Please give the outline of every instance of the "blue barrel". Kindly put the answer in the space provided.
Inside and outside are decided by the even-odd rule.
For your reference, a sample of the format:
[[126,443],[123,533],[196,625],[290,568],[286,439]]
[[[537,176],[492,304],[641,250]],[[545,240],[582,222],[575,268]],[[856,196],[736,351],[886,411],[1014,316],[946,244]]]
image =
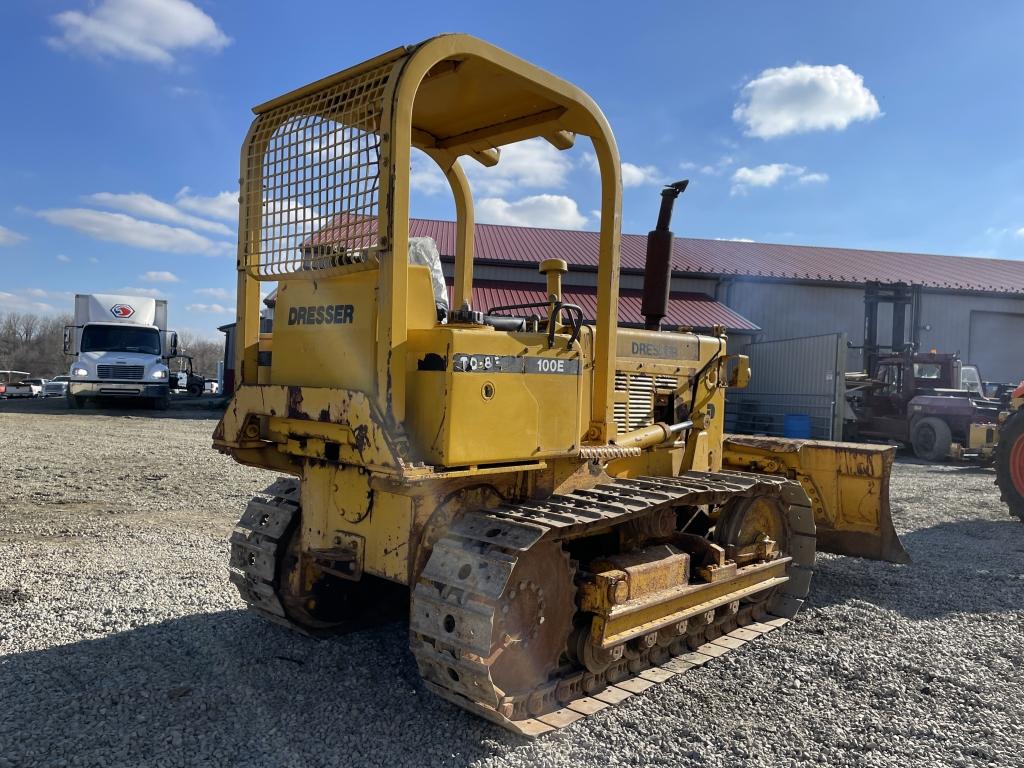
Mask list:
[[811,416],[804,414],[786,414],[784,417],[784,437],[791,438],[811,438]]

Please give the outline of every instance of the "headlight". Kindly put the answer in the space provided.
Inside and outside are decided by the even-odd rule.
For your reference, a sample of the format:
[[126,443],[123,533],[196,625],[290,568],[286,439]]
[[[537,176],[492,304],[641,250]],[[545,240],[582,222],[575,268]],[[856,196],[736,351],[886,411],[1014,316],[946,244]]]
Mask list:
[[89,375],[87,369],[81,367],[77,367],[72,369],[72,375],[82,377]]
[[156,370],[151,374],[152,378],[157,379],[166,379],[169,373],[165,370]]

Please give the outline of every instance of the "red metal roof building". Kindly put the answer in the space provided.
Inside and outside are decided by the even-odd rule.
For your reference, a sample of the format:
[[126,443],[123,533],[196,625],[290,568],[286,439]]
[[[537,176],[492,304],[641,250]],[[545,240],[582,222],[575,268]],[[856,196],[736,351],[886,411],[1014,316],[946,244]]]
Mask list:
[[[1024,261],[924,254],[687,238],[676,238],[673,253],[674,270],[678,275],[701,276],[716,275],[853,284],[869,282],[917,284],[925,287],[998,293],[1024,294]],[[536,265],[542,258],[561,258],[577,269],[597,269],[598,233],[486,224],[477,224],[475,230],[475,263],[487,263]],[[443,255],[453,255],[455,226],[449,221],[415,219],[410,222],[410,236],[432,236]],[[623,234],[621,246],[621,262],[623,273],[643,273],[647,236]]]
[[[701,293],[671,292],[667,316],[663,322],[669,326],[689,326],[698,329],[709,329],[716,325],[725,326],[729,331],[751,333],[761,330],[756,325],[724,305]],[[473,287],[472,300],[474,307],[485,309],[502,306],[546,301],[546,290],[544,284],[503,281],[476,280]],[[621,325],[642,327],[645,323],[641,310],[641,291],[627,289],[620,291],[619,309],[619,321]],[[563,291],[563,301],[581,307],[586,321],[593,322],[596,317],[596,288],[584,286],[566,286]]]
[[[916,341],[922,348],[959,353],[964,360],[978,365],[986,380],[1010,382],[1024,377],[1024,261],[731,241],[677,238],[673,250],[673,296],[668,323],[705,328],[721,323],[737,334],[756,332],[758,339],[780,340],[826,333],[842,333],[851,345],[847,364],[852,371],[861,365],[860,347],[864,342],[866,284],[887,285],[905,284],[915,295],[913,307],[905,309],[906,341]],[[475,227],[474,277],[479,287],[473,298],[485,309],[499,296],[532,289],[531,300],[543,294],[543,277],[536,271],[540,260],[561,257],[571,266],[563,284],[581,305],[593,301],[598,249],[598,233],[480,224]],[[647,236],[625,234],[621,242],[622,292],[620,311],[624,324],[637,322]],[[454,258],[454,222],[416,219],[410,221],[410,235],[432,237],[437,243],[449,276]],[[891,306],[879,310],[878,342],[889,344],[892,324]]]

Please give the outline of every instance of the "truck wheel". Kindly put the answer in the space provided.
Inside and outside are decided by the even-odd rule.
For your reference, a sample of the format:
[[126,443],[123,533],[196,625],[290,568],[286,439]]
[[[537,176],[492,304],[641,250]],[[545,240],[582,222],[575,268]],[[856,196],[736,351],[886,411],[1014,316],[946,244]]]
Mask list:
[[1010,514],[1019,518],[1024,522],[1024,410],[1013,413],[1000,429],[995,461],[996,471],[996,483],[1000,490],[1002,499],[1008,504]]
[[78,410],[83,409],[85,404],[83,398],[69,394],[67,397],[67,403],[69,408],[73,410]]
[[924,417],[915,423],[912,430],[912,445],[916,456],[921,459],[929,461],[938,461],[948,457],[952,441],[950,428],[942,419],[935,417]]
[[190,385],[188,388],[188,392],[189,394],[197,397],[202,395],[202,387],[198,385]]
[[163,411],[168,409],[170,400],[169,393],[165,393],[165,394],[152,400],[152,405],[153,409]]

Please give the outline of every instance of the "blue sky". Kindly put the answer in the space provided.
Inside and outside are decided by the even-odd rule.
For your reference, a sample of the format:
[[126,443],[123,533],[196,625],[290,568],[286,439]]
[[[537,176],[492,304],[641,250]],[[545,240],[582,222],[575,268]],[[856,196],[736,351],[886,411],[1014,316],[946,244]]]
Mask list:
[[[139,289],[168,297],[173,326],[210,335],[233,316],[235,198],[239,150],[255,104],[393,47],[449,30],[474,33],[583,87],[601,104],[616,134],[625,168],[624,231],[644,232],[654,224],[660,183],[689,176],[692,183],[678,207],[674,228],[679,235],[1024,259],[1024,45],[1024,4],[1016,2],[704,3],[391,3],[383,16],[374,3],[181,0],[8,0],[0,13],[0,48],[6,73],[0,161],[0,310],[69,310],[72,293]],[[479,220],[592,228],[597,200],[596,178],[583,145],[561,154],[541,144],[508,150],[496,170],[473,169]],[[451,206],[424,172],[413,199],[414,215],[451,217]]]

